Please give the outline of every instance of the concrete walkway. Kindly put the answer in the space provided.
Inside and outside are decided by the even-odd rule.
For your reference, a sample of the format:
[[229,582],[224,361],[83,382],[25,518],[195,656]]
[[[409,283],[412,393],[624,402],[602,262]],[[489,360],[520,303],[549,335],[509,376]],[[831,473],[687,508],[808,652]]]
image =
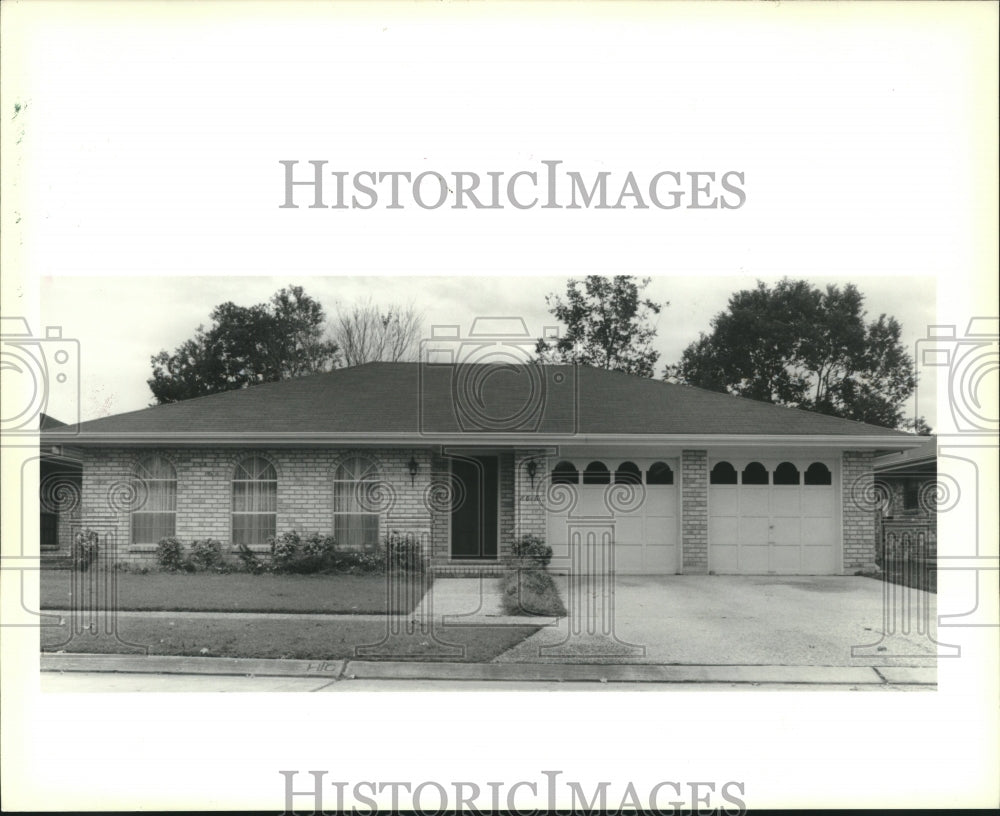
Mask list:
[[557,618],[526,616],[508,616],[503,613],[499,579],[495,577],[469,578],[455,578],[439,577],[413,613],[413,617],[424,619],[432,617],[441,620],[444,626],[476,624],[483,625],[555,625]]

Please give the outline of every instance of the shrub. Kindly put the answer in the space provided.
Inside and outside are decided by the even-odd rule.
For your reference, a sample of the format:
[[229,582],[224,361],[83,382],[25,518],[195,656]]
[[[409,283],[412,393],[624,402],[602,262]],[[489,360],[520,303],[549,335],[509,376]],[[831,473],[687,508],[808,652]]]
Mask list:
[[77,533],[74,538],[72,557],[74,569],[82,571],[87,571],[97,558],[99,547],[99,536],[97,532],[89,528]]
[[282,534],[273,539],[271,545],[272,558],[271,565],[275,572],[288,573],[308,574],[330,569],[335,565],[336,555],[333,537],[312,533],[305,540],[294,530]]
[[385,571],[386,556],[383,547],[374,550],[362,551],[334,551],[329,569],[338,573],[357,574],[378,574]]
[[553,552],[552,547],[546,544],[543,539],[536,535],[526,534],[512,544],[512,559],[526,566],[536,565],[542,568],[547,567],[551,560]]
[[142,575],[147,575],[150,571],[149,565],[141,564],[137,564],[126,561],[117,561],[114,565],[114,571]]
[[396,531],[387,534],[385,552],[386,564],[388,568],[411,572],[425,572],[426,564],[419,534],[409,533],[402,534]]
[[189,557],[190,561],[196,569],[206,570],[220,568],[223,564],[222,546],[220,541],[210,538],[202,540],[192,541]]
[[257,554],[250,549],[245,543],[240,543],[237,548],[236,553],[237,558],[245,571],[255,575],[261,574],[267,571],[267,567]]
[[184,546],[180,540],[173,536],[163,538],[157,543],[156,556],[157,562],[162,569],[173,572],[180,570],[185,568]]
[[295,565],[296,571],[304,573],[313,573],[328,569],[332,564],[335,551],[334,540],[332,536],[322,536],[318,533],[312,533],[302,545],[301,550]]
[[552,576],[542,569],[536,567],[511,570],[502,580],[502,604],[505,614],[517,616],[548,616],[561,617],[567,614],[566,610]]
[[301,539],[297,532],[293,530],[281,534],[269,540],[272,559],[272,566],[276,572],[287,572],[298,557],[301,546]]

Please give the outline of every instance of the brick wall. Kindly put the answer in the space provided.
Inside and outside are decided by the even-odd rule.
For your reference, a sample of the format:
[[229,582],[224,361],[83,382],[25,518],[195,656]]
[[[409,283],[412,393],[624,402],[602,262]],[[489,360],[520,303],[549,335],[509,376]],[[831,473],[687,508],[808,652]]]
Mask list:
[[[179,449],[120,449],[86,450],[83,455],[82,505],[81,524],[112,536],[117,543],[117,557],[122,560],[140,560],[154,557],[151,548],[139,549],[130,544],[130,475],[137,461],[153,452],[173,462],[177,477],[177,505],[176,536],[186,543],[211,536],[227,544],[231,542],[232,473],[237,462],[250,454],[263,455],[273,463],[278,473],[276,526],[278,533],[294,529],[301,534],[333,532],[333,500],[332,473],[339,459],[354,454],[370,457],[378,464],[384,489],[372,500],[380,515],[380,537],[391,531],[416,534],[424,541],[430,540],[435,521],[429,498],[432,457],[427,449],[268,449],[242,450],[187,448]],[[420,468],[412,482],[407,466],[412,456]]]
[[862,570],[875,570],[876,528],[876,515],[880,499],[875,487],[872,466],[872,451],[844,451],[842,458],[842,510],[843,570],[847,575]]
[[708,467],[707,450],[683,450],[681,458],[682,524],[681,535],[682,557],[682,572],[687,573],[706,573],[708,569]]

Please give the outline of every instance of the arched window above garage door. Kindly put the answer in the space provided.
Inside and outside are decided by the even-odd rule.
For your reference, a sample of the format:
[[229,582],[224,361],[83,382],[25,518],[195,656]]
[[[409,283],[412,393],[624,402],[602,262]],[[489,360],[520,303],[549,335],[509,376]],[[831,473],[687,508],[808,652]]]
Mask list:
[[586,485],[605,485],[610,483],[610,472],[605,464],[600,461],[592,461],[585,469],[583,475],[583,483]]
[[560,461],[552,471],[552,484],[579,484],[579,473],[573,463],[566,461]]
[[798,468],[792,462],[781,462],[774,471],[773,485],[796,486],[800,484],[800,476]]
[[647,472],[646,477],[648,485],[673,485],[674,481],[673,476],[673,472],[669,466],[664,462],[656,462],[650,466]]
[[815,462],[809,466],[805,472],[804,485],[831,485],[832,481],[830,470],[823,463]]
[[769,485],[769,477],[768,472],[765,466],[759,462],[751,462],[743,470],[741,476],[741,483],[745,485]]
[[617,484],[642,484],[642,475],[638,466],[629,460],[620,464],[614,474],[614,482]]
[[737,473],[733,465],[726,461],[722,461],[715,464],[710,474],[710,484],[715,485],[733,485],[737,484]]

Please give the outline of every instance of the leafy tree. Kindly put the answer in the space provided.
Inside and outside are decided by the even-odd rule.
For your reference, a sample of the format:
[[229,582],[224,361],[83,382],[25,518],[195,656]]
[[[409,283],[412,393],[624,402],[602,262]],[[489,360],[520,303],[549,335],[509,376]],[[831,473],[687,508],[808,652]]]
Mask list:
[[770,288],[759,280],[756,288],[738,291],[730,297],[727,310],[716,315],[711,322],[712,329],[686,348],[678,365],[667,367],[663,377],[683,383],[768,402],[792,406],[887,427],[914,427],[919,431],[930,432],[922,418],[905,423],[903,405],[913,393],[917,382],[913,360],[901,340],[901,327],[895,319],[884,314],[870,322],[865,322],[864,297],[854,285],[828,286],[824,291],[804,281],[783,280]]
[[651,348],[657,329],[649,323],[650,318],[670,303],[659,304],[641,296],[650,278],[638,280],[630,276],[613,276],[589,275],[582,281],[568,280],[565,299],[553,293],[545,297],[550,312],[568,328],[560,338],[540,338],[535,348],[540,362],[574,363],[621,371],[640,376],[652,377],[660,353]]
[[147,381],[157,403],[161,404],[329,370],[336,365],[338,354],[336,344],[323,339],[324,311],[320,304],[305,293],[301,286],[280,289],[266,304],[244,307],[228,302],[216,306],[211,313],[212,324],[209,329],[199,326],[194,337],[184,342],[172,354],[164,350],[151,358],[153,376]]
[[345,365],[354,366],[375,361],[392,362],[417,360],[423,318],[411,304],[406,306],[392,305],[381,307],[369,301],[349,307],[342,307],[333,321],[332,336],[341,351]]

